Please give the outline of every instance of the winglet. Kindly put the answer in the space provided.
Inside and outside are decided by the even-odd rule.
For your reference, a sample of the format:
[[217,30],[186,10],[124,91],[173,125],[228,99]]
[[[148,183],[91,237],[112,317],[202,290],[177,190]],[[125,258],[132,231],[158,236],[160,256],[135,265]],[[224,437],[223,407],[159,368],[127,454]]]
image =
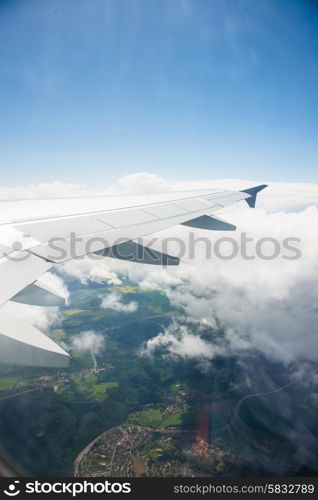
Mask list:
[[253,208],[255,207],[256,199],[257,195],[259,192],[267,187],[269,187],[265,184],[251,188],[246,189],[240,191],[247,194],[251,196],[250,197],[245,199],[245,200],[250,207]]

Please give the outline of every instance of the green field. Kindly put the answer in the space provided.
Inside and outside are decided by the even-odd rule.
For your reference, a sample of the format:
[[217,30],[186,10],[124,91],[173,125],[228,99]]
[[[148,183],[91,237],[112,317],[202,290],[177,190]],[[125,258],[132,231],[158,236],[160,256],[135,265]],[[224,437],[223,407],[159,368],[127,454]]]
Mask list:
[[143,426],[150,427],[157,427],[160,423],[162,420],[162,416],[160,411],[158,410],[152,409],[154,410],[148,410],[143,412],[139,414],[138,418],[136,418],[137,423],[138,423]]
[[16,385],[20,384],[20,383],[24,382],[24,379],[21,377],[10,377],[6,378],[0,378],[0,392],[3,391],[7,391],[11,389]]
[[77,392],[78,392],[89,397],[93,400],[100,402],[106,400],[109,395],[108,391],[113,388],[117,388],[119,384],[115,381],[111,381],[102,383],[97,383],[97,376],[93,374],[89,374],[84,378],[76,381],[76,384],[75,384]]
[[177,412],[173,414],[168,417],[161,423],[160,428],[165,428],[170,427],[181,426],[182,424],[182,418],[185,414],[184,412],[180,411]]

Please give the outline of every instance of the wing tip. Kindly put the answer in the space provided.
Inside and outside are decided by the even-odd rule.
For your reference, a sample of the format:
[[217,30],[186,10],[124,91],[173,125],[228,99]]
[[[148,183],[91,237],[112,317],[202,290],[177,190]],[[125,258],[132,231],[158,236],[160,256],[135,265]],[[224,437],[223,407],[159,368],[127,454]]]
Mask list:
[[250,197],[245,199],[246,203],[252,208],[255,208],[257,195],[259,192],[268,187],[268,185],[266,184],[262,184],[251,188],[248,188],[240,191],[242,192],[249,195],[249,196]]

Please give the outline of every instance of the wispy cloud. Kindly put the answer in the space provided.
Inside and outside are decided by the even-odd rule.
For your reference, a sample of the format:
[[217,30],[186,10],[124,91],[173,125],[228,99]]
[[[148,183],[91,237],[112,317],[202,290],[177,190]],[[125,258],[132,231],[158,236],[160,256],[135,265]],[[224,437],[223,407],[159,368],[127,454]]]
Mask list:
[[73,349],[79,352],[83,353],[87,352],[92,353],[96,355],[100,353],[105,347],[105,341],[104,337],[100,334],[92,330],[88,331],[84,331],[79,334],[71,339],[71,345]]
[[101,308],[105,309],[109,309],[117,312],[126,313],[131,313],[135,312],[138,308],[138,306],[137,302],[133,301],[126,303],[124,303],[122,297],[119,293],[113,292],[104,297],[101,304]]

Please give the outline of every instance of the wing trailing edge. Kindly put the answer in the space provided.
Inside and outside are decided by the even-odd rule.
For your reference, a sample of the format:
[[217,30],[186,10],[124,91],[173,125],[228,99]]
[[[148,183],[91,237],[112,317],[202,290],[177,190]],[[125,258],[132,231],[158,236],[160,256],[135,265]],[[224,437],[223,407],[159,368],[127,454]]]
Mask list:
[[179,265],[180,261],[179,257],[175,257],[144,246],[133,241],[127,241],[111,247],[93,253],[95,253],[107,257],[109,257],[121,260],[126,260],[132,262],[147,264],[164,266]]
[[42,306],[61,306],[65,305],[66,301],[65,297],[60,295],[59,291],[39,281],[31,284],[26,287],[11,298],[12,301],[26,304],[31,305]]
[[220,218],[213,217],[206,215],[201,216],[182,223],[182,225],[202,229],[218,231],[236,231],[236,226],[225,221]]
[[31,324],[7,311],[1,309],[0,314],[0,362],[24,366],[44,367],[65,368],[69,366],[70,355],[65,351],[52,340]]

